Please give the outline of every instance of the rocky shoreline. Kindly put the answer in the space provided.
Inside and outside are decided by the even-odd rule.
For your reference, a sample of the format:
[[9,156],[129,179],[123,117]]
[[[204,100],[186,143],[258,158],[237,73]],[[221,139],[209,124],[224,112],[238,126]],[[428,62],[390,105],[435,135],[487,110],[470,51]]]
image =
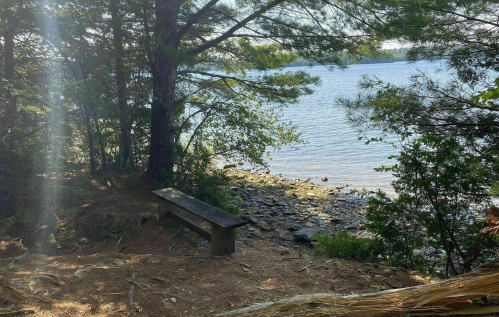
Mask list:
[[235,177],[237,186],[231,188],[233,196],[233,204],[241,209],[242,218],[248,221],[249,225],[242,228],[242,236],[240,240],[244,242],[254,238],[283,240],[286,246],[289,242],[308,243],[313,242],[313,234],[317,232],[330,233],[346,230],[357,236],[369,236],[368,232],[364,229],[366,200],[352,194],[341,192],[345,185],[339,185],[334,188],[325,188],[320,185],[305,181],[293,179],[287,179],[280,176],[271,175],[268,171],[244,169],[231,166],[227,169],[228,174]]

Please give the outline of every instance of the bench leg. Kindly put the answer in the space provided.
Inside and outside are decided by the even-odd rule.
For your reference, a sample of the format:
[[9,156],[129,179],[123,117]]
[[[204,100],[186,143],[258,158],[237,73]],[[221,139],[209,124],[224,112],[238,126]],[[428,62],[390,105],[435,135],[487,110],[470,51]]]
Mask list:
[[160,200],[159,201],[158,207],[159,221],[159,225],[162,226],[166,226],[167,224],[167,219],[169,214],[168,207],[168,203],[164,201]]
[[225,230],[221,228],[212,225],[211,236],[211,254],[217,256],[231,254],[235,252],[235,230],[231,229]]

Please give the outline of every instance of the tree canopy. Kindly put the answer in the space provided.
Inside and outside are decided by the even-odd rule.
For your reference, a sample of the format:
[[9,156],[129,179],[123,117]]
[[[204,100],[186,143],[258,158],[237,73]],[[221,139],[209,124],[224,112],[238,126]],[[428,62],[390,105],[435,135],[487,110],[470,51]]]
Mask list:
[[305,72],[287,71],[284,66],[299,57],[342,68],[346,56],[356,58],[379,49],[383,39],[370,25],[380,18],[361,4],[353,2],[264,0],[134,1],[123,0],[27,1],[3,1],[0,10],[1,23],[0,59],[1,72],[0,135],[1,145],[0,164],[2,216],[9,216],[26,207],[33,178],[38,174],[51,179],[67,163],[81,162],[87,164],[93,173],[109,170],[147,171],[150,180],[159,185],[197,184],[192,179],[197,171],[205,170],[214,156],[264,165],[267,150],[299,141],[299,134],[290,122],[281,121],[280,109],[312,91],[320,81]]

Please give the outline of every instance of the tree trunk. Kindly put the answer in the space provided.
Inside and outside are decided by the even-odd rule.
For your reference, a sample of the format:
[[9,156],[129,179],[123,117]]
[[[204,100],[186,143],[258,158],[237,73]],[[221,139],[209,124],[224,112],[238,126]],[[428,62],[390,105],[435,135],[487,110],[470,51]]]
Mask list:
[[7,25],[4,36],[4,65],[5,69],[4,76],[5,81],[8,83],[8,87],[4,88],[3,95],[6,105],[6,115],[8,131],[7,137],[8,143],[9,181],[9,191],[12,207],[11,215],[5,215],[10,216],[20,211],[22,206],[22,186],[20,168],[20,163],[18,139],[18,131],[17,98],[12,92],[12,87],[15,73],[14,56],[14,36],[15,32],[13,24],[14,20],[11,11],[7,9]]
[[[89,157],[90,167],[91,173],[95,173],[97,169],[95,150],[94,144],[93,131],[91,123],[91,112],[90,108],[89,103],[85,96],[81,96],[79,101],[83,114],[84,123],[86,128],[89,150]],[[78,57],[76,61],[77,68],[71,67],[74,76],[77,81],[87,81],[87,75],[85,69],[85,53],[80,46]],[[80,43],[82,43],[84,39],[80,38]]]
[[91,109],[91,110],[94,121],[95,126],[98,139],[98,141],[101,157],[101,165],[103,172],[107,172],[107,153],[106,153],[102,135],[98,118],[97,114],[94,108]]
[[91,173],[95,173],[97,168],[95,158],[95,150],[94,145],[93,134],[90,117],[90,110],[88,105],[86,101],[80,101],[80,102],[82,109],[83,114],[84,122],[86,129],[88,142],[89,152],[90,165]]
[[166,1],[156,0],[156,45],[155,58],[153,74],[153,94],[151,128],[151,137],[150,154],[148,166],[148,176],[150,180],[155,180],[165,185],[169,186],[173,186],[174,146],[175,92],[178,61],[178,49],[179,45],[177,35],[177,27],[179,10],[180,6],[184,0]]
[[123,49],[123,36],[119,5],[119,0],[111,0],[111,9],[113,33],[113,38],[115,61],[115,67],[117,90],[118,104],[120,116],[120,140],[118,164],[118,170],[125,170],[134,169],[134,163],[132,153],[132,146],[131,133],[132,127],[130,115],[128,109],[126,90],[126,81],[125,70],[123,59],[124,52]]

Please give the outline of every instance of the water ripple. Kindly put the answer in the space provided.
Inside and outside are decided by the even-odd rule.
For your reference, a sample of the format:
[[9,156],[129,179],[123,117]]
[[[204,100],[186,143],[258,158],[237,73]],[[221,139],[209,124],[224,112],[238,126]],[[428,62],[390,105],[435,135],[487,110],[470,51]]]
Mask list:
[[377,173],[373,169],[382,165],[388,166],[394,163],[388,157],[398,152],[392,145],[385,143],[378,143],[365,145],[363,141],[359,141],[357,134],[348,123],[344,110],[335,104],[335,100],[339,97],[355,97],[358,93],[358,81],[366,74],[374,75],[381,79],[397,84],[402,84],[408,81],[409,77],[419,70],[428,72],[442,80],[449,76],[444,72],[440,72],[442,65],[438,63],[420,62],[411,65],[401,62],[400,63],[382,64],[354,65],[343,71],[330,71],[323,67],[297,67],[290,70],[307,70],[314,76],[321,76],[322,84],[313,95],[303,96],[299,103],[289,105],[284,111],[283,121],[292,121],[302,133],[303,139],[309,143],[298,148],[300,149],[286,148],[277,152],[273,152],[269,167],[273,173],[278,173],[288,178],[310,178],[316,182],[320,182],[320,177],[327,176],[330,181],[325,185],[334,186],[341,183],[346,183],[351,188],[374,190],[378,188],[393,194],[390,184],[392,180],[392,175],[385,173]]

